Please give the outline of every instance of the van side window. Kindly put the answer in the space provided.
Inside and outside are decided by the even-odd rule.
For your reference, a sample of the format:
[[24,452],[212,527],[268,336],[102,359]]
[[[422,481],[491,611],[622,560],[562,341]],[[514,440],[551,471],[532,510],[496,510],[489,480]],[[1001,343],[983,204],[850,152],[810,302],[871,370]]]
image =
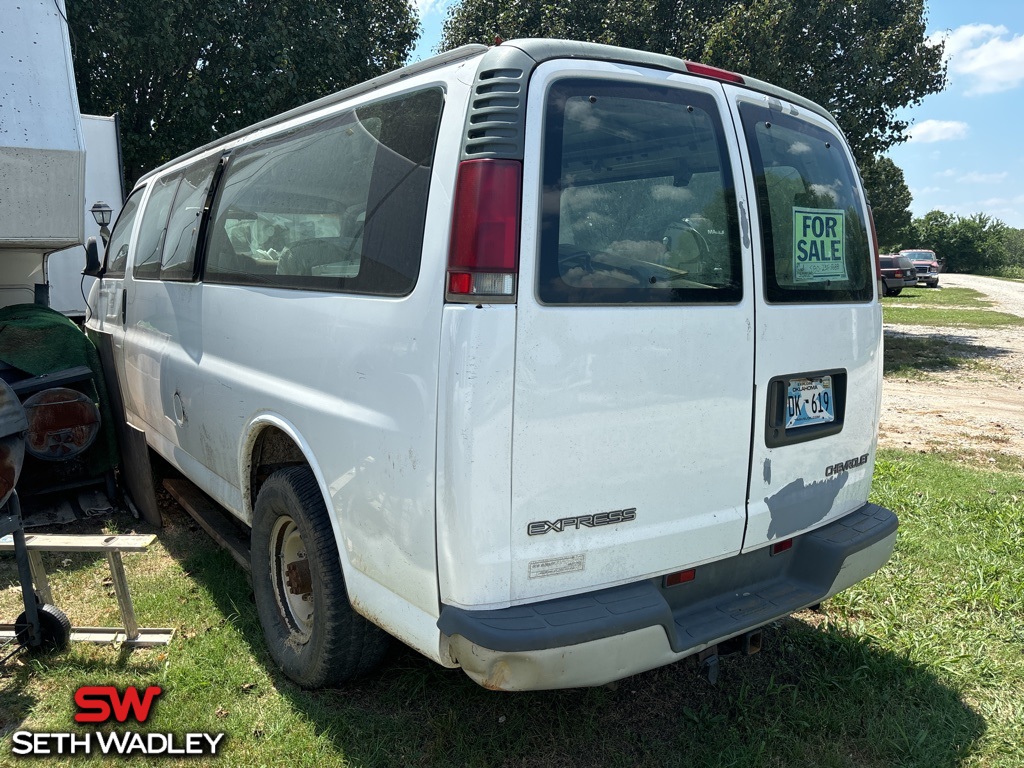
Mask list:
[[105,266],[104,277],[111,278],[124,278],[129,252],[129,244],[133,227],[144,188],[139,188],[133,192],[123,206],[113,229],[105,250]]
[[180,176],[179,172],[154,180],[152,190],[143,212],[137,243],[137,249],[133,273],[134,278],[159,278],[160,263],[169,212]]
[[700,303],[732,303],[742,299],[741,254],[735,191],[724,130],[714,98],[706,93],[665,86],[567,78],[554,84],[548,94],[544,133],[543,206],[538,298],[547,304]]
[[220,160],[220,155],[216,154],[203,159],[186,169],[178,186],[170,214],[161,262],[160,278],[170,280],[191,280],[193,276],[197,236],[211,181]]
[[351,109],[316,123],[242,147],[233,154],[219,187],[211,218],[204,281],[398,296],[410,293],[418,277],[430,173],[443,102],[442,89],[433,88]]
[[858,174],[848,161],[843,142],[832,132],[806,120],[747,102],[740,104],[740,113],[753,168],[764,249],[765,292],[768,302],[805,302],[868,301],[873,297],[873,273]]

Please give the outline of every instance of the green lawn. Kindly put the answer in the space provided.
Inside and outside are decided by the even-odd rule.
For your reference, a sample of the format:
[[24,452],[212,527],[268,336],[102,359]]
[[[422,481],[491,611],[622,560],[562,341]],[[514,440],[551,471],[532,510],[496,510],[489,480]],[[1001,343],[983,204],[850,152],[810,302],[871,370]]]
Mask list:
[[914,325],[976,328],[1015,325],[1024,325],[1024,317],[991,310],[953,307],[915,307],[895,306],[883,301],[883,321],[887,324]]
[[882,299],[883,307],[892,307],[908,305],[943,306],[954,306],[964,308],[984,308],[992,305],[991,301],[985,298],[984,293],[968,288],[947,288],[933,289],[924,287],[904,288],[900,295],[896,297],[886,297]]
[[976,369],[989,365],[981,359],[993,356],[993,350],[983,346],[937,338],[933,336],[913,336],[886,332],[884,342],[884,353],[883,370],[885,376],[904,378],[923,378],[935,372],[969,368]]
[[[883,452],[877,466],[874,499],[901,515],[901,531],[894,558],[879,574],[825,604],[821,613],[807,612],[767,628],[761,655],[725,658],[718,686],[708,686],[686,662],[627,679],[616,688],[521,694],[493,693],[408,651],[400,651],[379,675],[344,689],[314,693],[299,690],[279,674],[266,655],[246,579],[227,554],[218,550],[182,512],[173,514],[152,552],[124,557],[142,624],[177,627],[177,635],[169,648],[132,651],[77,644],[61,654],[14,663],[0,682],[0,729],[65,732],[72,725],[72,692],[83,684],[160,685],[166,689],[146,727],[155,731],[227,731],[224,766],[553,766],[941,766],[1024,766],[1024,560],[1021,556],[1024,474],[977,472],[936,456]],[[76,623],[115,623],[117,614],[102,559],[53,555],[48,560],[55,596]],[[15,612],[18,597],[11,587],[0,593],[0,612]],[[0,586],[13,583],[11,558],[0,561]],[[108,522],[110,530],[127,530],[132,521],[118,517]],[[198,765],[185,759],[160,761],[160,765]],[[10,762],[8,735],[0,763]]]

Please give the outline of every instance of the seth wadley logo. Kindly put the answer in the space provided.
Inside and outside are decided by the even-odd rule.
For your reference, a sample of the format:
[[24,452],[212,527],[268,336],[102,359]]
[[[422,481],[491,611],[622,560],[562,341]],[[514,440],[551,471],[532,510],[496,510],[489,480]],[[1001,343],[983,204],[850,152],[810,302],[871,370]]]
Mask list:
[[[128,731],[116,731],[56,732],[52,733],[17,731],[12,736],[12,754],[20,756],[73,755],[90,755],[96,753],[105,755],[190,756],[215,756],[223,745],[224,733],[213,734],[201,732],[182,734]],[[130,685],[122,692],[113,686],[83,686],[75,692],[74,699],[77,709],[74,719],[77,723],[105,724],[114,721],[124,723],[131,719],[138,723],[146,723],[156,699],[164,692],[159,686],[148,686],[141,695],[136,687]]]

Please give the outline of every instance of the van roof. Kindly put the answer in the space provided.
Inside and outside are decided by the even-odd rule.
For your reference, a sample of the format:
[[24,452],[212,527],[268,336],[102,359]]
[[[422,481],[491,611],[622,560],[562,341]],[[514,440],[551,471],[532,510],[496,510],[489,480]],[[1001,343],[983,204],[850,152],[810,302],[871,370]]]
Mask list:
[[[544,62],[559,59],[593,60],[634,65],[667,71],[714,78],[702,69],[695,71],[691,67],[694,63],[673,56],[595,43],[556,39],[529,38],[507,41],[491,47],[477,44],[466,45],[393,71],[274,116],[219,138],[172,160],[143,175],[136,183],[140,183],[186,160],[252,133],[370,92],[419,74],[476,57],[481,57],[477,79],[484,73],[493,72],[501,74],[501,64],[511,59],[533,62],[514,79],[528,79],[533,68]],[[821,106],[795,93],[764,81],[741,74],[741,87],[761,93],[770,99],[784,100],[813,112],[839,128],[836,119]],[[482,146],[474,156],[493,154]],[[495,154],[507,154],[499,149]]]

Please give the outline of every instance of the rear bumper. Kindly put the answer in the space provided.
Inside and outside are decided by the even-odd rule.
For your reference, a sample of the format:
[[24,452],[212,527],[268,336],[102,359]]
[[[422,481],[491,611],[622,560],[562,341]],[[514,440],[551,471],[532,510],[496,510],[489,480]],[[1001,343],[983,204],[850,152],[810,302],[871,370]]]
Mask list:
[[437,626],[448,639],[450,654],[471,678],[487,688],[506,690],[551,689],[599,685],[673,662],[827,598],[867,577],[887,562],[893,550],[898,522],[894,512],[869,504],[843,518],[795,539],[792,549],[772,557],[769,547],[699,567],[695,581],[666,589],[658,578],[575,596],[493,611],[476,611],[444,606]]

